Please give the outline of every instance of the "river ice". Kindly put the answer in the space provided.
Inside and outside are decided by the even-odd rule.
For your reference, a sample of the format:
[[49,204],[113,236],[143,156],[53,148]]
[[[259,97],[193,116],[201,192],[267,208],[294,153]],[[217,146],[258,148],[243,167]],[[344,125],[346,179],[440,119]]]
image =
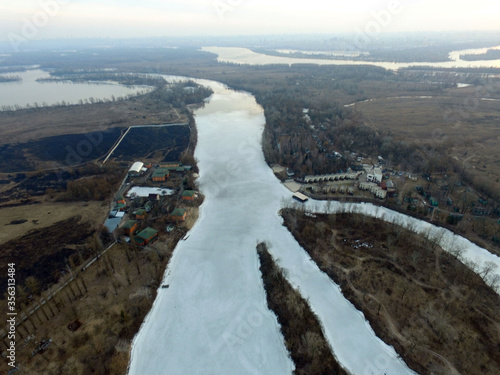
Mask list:
[[[170,288],[160,288],[152,309],[133,342],[129,375],[161,374],[291,374],[294,366],[286,350],[276,317],[267,307],[265,294],[258,266],[256,246],[259,241],[268,241],[272,255],[286,271],[289,280],[308,301],[322,323],[326,337],[341,365],[354,374],[362,375],[379,374],[397,375],[414,374],[398,356],[392,347],[387,345],[376,336],[361,312],[343,297],[338,286],[318,268],[283,225],[277,211],[291,198],[291,192],[281,185],[265,162],[261,148],[261,137],[264,121],[262,109],[250,94],[232,91],[215,82],[202,81],[214,89],[215,93],[205,107],[195,112],[198,131],[198,143],[195,154],[200,169],[199,186],[206,198],[200,210],[200,217],[186,240],[179,243],[169,264],[162,283]],[[305,205],[313,211],[361,211],[367,214],[425,230],[425,223],[414,223],[413,219],[368,205],[347,205],[309,202]],[[471,254],[485,257],[484,251],[472,248]]]

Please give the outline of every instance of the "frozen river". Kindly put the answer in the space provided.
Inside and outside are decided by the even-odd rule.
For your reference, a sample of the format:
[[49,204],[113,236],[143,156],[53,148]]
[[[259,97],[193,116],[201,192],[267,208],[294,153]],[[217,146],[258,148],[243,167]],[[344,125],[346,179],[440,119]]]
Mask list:
[[[169,264],[163,282],[169,288],[160,288],[155,302],[133,343],[130,370],[131,375],[154,374],[291,374],[294,366],[287,354],[275,315],[268,310],[259,268],[256,246],[259,241],[268,241],[273,256],[286,271],[288,279],[308,301],[322,323],[325,334],[339,362],[354,375],[396,375],[413,374],[390,346],[378,339],[361,313],[343,297],[338,286],[316,266],[283,225],[278,213],[283,203],[291,200],[291,194],[275,177],[265,162],[261,147],[261,137],[265,121],[262,109],[251,94],[229,90],[221,84],[210,81],[198,81],[214,89],[214,94],[204,107],[195,111],[198,130],[198,143],[195,155],[199,162],[200,173],[199,186],[206,198],[200,210],[200,217],[186,240],[179,243]],[[478,269],[488,261],[500,266],[499,258],[460,237],[422,221],[370,204],[346,204],[308,201],[306,207],[313,212],[356,212],[396,223],[435,240],[446,250],[460,249],[463,259],[474,263]],[[499,275],[500,267],[490,275]]]
[[195,156],[199,161],[200,174],[199,185],[206,198],[201,208],[200,218],[187,239],[178,244],[162,282],[170,287],[159,289],[157,299],[133,343],[130,374],[273,374],[291,374],[294,367],[288,355],[274,314],[268,310],[255,247],[259,241],[269,241],[273,255],[287,271],[290,281],[299,288],[323,323],[326,335],[340,363],[354,374],[412,374],[392,349],[377,338],[364,318],[341,294],[338,286],[319,270],[282,224],[278,213],[283,198],[290,199],[291,193],[281,185],[265,162],[261,148],[261,139],[264,123],[263,111],[250,94],[232,91],[217,83],[202,81],[206,85],[210,85],[215,92],[206,106],[195,113],[198,130],[198,143]]

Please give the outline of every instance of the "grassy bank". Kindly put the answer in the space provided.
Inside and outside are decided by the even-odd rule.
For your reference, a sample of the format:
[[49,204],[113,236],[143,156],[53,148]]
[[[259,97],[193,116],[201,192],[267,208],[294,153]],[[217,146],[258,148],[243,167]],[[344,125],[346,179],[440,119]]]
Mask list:
[[[406,230],[374,219],[352,214],[307,216],[297,211],[285,210],[283,215],[286,225],[322,270],[341,286],[343,293],[365,316],[378,336],[394,347],[408,365],[422,375],[439,374],[497,374],[500,369],[500,358],[498,348],[500,344],[499,327],[500,302],[496,293],[476,274],[450,254],[445,252],[434,243]],[[485,269],[480,272],[492,272]]]

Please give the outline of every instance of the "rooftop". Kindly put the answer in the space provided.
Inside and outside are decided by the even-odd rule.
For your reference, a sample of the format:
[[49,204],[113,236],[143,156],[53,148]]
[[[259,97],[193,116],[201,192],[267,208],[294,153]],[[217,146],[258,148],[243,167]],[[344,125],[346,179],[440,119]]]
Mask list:
[[195,195],[196,193],[196,191],[192,190],[184,190],[184,191],[182,195],[184,197],[191,197]]
[[143,167],[145,165],[141,162],[135,162],[131,167],[129,170],[129,174],[131,172],[139,173]]
[[150,227],[147,227],[136,235],[136,236],[145,240],[149,240],[159,233],[158,232],[158,231]]
[[138,222],[135,220],[130,220],[128,221],[127,222],[123,227],[125,229],[130,229]]
[[152,177],[163,177],[169,174],[169,173],[168,169],[160,168],[158,169],[157,169],[153,172]]
[[184,209],[179,208],[175,209],[172,213],[172,216],[183,216],[186,212],[186,210]]

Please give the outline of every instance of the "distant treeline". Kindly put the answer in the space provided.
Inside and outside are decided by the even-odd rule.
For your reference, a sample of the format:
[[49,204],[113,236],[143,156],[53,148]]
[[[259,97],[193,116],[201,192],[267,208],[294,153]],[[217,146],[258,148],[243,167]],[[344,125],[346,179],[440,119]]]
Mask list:
[[0,83],[13,82],[23,81],[21,77],[16,75],[17,76],[0,76]]
[[199,61],[214,61],[217,55],[207,52],[202,52],[195,48],[149,48],[115,47],[113,48],[91,48],[66,52],[62,55],[60,50],[55,49],[51,50],[23,51],[5,57],[1,64],[6,67],[36,65],[43,69],[65,69],[69,70],[80,69],[94,70],[106,68],[114,69],[126,66],[129,67],[136,65],[141,65],[141,71],[144,71],[144,66],[150,66],[152,74],[158,71],[157,67],[163,64],[171,62],[186,61],[194,60]]
[[105,71],[97,71],[93,70],[76,72],[71,70],[60,70],[51,73],[51,77],[38,79],[39,82],[58,82],[62,81],[81,82],[115,82],[123,85],[132,86],[136,86],[141,85],[158,87],[164,85],[165,82],[162,78],[144,74],[128,74]]
[[449,57],[450,47],[418,47],[420,48],[398,49],[393,49],[389,50],[381,49],[369,50],[369,53],[361,54],[358,56],[333,56],[325,51],[325,54],[316,54],[312,55],[298,51],[291,53],[285,53],[267,49],[253,49],[254,52],[274,56],[288,57],[310,59],[349,60],[353,61],[382,62],[440,62],[449,61]]
[[500,49],[489,49],[486,53],[482,54],[468,54],[460,55],[460,59],[468,61],[490,60],[495,60],[500,59]]

